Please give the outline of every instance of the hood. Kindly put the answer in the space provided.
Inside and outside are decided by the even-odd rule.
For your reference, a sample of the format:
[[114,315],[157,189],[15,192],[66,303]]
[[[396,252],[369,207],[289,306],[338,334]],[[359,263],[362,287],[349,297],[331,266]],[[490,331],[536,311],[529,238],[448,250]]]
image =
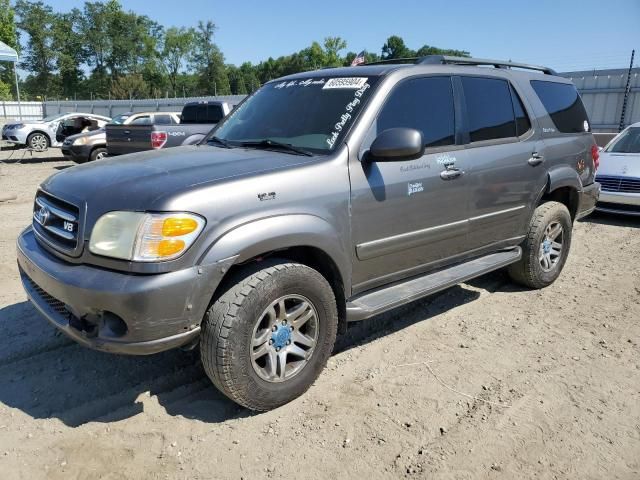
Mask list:
[[307,157],[272,151],[239,148],[229,149],[206,145],[194,145],[155,151],[149,151],[116,157],[68,168],[52,176],[41,185],[44,190],[58,197],[69,201],[79,206],[86,204],[88,213],[96,215],[113,210],[162,210],[167,201],[173,197],[205,185],[228,181],[277,169],[289,168],[317,161],[317,157]]
[[640,153],[624,153],[600,152],[600,166],[598,170],[598,175],[621,176],[635,177],[640,178]]

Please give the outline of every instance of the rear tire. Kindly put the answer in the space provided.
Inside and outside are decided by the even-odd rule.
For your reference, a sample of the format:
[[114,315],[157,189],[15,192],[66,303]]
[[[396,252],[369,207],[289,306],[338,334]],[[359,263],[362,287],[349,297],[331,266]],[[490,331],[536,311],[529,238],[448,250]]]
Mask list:
[[304,265],[280,260],[273,260],[258,263],[240,272],[224,287],[223,293],[213,302],[204,318],[200,343],[201,358],[205,371],[216,387],[233,401],[252,410],[265,411],[284,405],[303,394],[319,376],[332,352],[337,333],[338,318],[335,298],[330,285],[320,273]]
[[566,205],[551,201],[538,206],[534,212],[526,238],[522,244],[523,254],[521,260],[509,266],[508,272],[512,280],[522,285],[536,289],[543,288],[553,283],[561,273],[569,253],[572,236],[572,220]]
[[94,161],[104,159],[107,155],[107,149],[105,148],[100,147],[95,149],[91,152],[89,159],[89,161]]

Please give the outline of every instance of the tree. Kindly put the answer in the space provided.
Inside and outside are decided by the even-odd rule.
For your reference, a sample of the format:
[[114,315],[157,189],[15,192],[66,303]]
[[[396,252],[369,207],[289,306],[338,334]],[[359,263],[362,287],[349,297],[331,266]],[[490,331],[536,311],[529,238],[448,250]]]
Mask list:
[[324,41],[324,46],[326,58],[325,57],[324,67],[339,67],[342,63],[342,59],[339,52],[347,48],[347,42],[340,37],[326,37]]
[[31,85],[38,90],[33,91],[34,94],[47,95],[55,94],[54,76],[55,62],[57,53],[53,41],[52,29],[55,16],[51,8],[40,1],[32,2],[25,0],[17,0],[15,10],[19,18],[17,26],[28,35],[26,49],[22,56],[21,67],[30,72],[34,80]]
[[469,57],[470,55],[469,51],[450,49],[443,49],[427,45],[423,45],[416,53],[416,56],[420,57],[430,55],[446,55],[462,57]]
[[[9,0],[0,0],[0,41],[12,48],[19,50],[18,45],[18,39],[16,29],[14,11]],[[4,84],[4,87],[0,87],[0,92],[5,92],[5,88],[9,91],[8,96],[10,97],[9,85],[13,85],[14,81],[12,67],[9,63],[3,62],[0,65],[0,84]],[[11,98],[2,98],[8,100]],[[5,93],[0,93],[1,96]]]
[[149,89],[141,74],[132,74],[130,75],[126,75],[116,78],[111,87],[111,97],[115,99],[131,99],[144,98],[148,96]]
[[382,59],[386,60],[411,57],[415,56],[415,52],[409,49],[405,44],[404,40],[400,37],[395,35],[388,38],[382,48]]
[[11,91],[9,85],[1,80],[0,81],[0,101],[7,101],[12,99]]
[[198,77],[198,86],[200,95],[221,95],[230,94],[230,87],[228,78],[225,67],[223,54],[213,40],[214,34],[216,29],[215,24],[211,21],[204,22],[200,21],[196,30],[194,38],[194,47],[190,61],[190,65]]
[[84,74],[81,66],[86,61],[87,55],[83,38],[80,32],[82,20],[82,12],[74,8],[71,12],[58,15],[54,18],[52,28],[52,42],[56,47],[55,65],[59,71],[61,95],[68,98],[73,98],[81,88],[84,77]]
[[181,68],[183,68],[190,52],[191,52],[194,45],[195,30],[191,29],[171,27],[165,31],[162,53],[162,62],[167,73],[170,87],[172,91],[172,95],[176,96],[178,77]]

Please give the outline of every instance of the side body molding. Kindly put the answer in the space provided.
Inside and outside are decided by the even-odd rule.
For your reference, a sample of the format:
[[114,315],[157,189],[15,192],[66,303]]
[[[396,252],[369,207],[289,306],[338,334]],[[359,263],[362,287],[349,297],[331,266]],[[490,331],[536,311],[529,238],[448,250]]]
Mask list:
[[290,247],[313,247],[321,250],[331,258],[339,271],[342,278],[346,296],[350,296],[351,274],[351,263],[348,253],[348,248],[344,243],[344,238],[325,220],[317,216],[308,214],[289,214],[263,218],[240,225],[228,231],[213,241],[210,247],[201,259],[200,264],[205,265],[213,264],[222,259],[236,256],[235,263],[239,263],[268,252],[280,250]]

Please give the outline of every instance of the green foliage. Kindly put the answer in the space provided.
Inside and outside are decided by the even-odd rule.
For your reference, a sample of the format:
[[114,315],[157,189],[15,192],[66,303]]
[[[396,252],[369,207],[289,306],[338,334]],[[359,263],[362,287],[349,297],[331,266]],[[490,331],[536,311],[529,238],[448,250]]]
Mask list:
[[[340,37],[330,36],[299,51],[276,58],[271,57],[254,65],[247,61],[239,66],[225,64],[225,57],[215,42],[216,25],[211,21],[200,21],[196,28],[174,27],[165,28],[146,16],[125,10],[119,0],[86,1],[81,9],[75,8],[67,12],[57,13],[41,0],[16,0],[14,10],[9,0],[0,0],[0,40],[12,46],[18,46],[18,32],[23,34],[23,50],[20,66],[29,73],[22,85],[26,98],[125,98],[240,94],[250,93],[269,80],[298,72],[349,65],[356,56],[355,52],[342,53],[347,49],[347,42]],[[365,52],[366,62],[436,54],[468,56],[470,52],[437,48],[426,44],[417,50],[410,49],[400,36],[390,36],[379,53]],[[0,65],[0,80],[7,84],[12,83],[12,71]]]
[[5,101],[12,100],[12,97],[10,88],[8,84],[0,80],[0,101]]
[[382,49],[382,59],[384,60],[419,57],[430,55],[447,55],[463,57],[468,57],[471,55],[468,51],[449,49],[443,49],[427,45],[424,45],[416,51],[411,49],[406,46],[404,40],[400,37],[395,35],[388,38]]

